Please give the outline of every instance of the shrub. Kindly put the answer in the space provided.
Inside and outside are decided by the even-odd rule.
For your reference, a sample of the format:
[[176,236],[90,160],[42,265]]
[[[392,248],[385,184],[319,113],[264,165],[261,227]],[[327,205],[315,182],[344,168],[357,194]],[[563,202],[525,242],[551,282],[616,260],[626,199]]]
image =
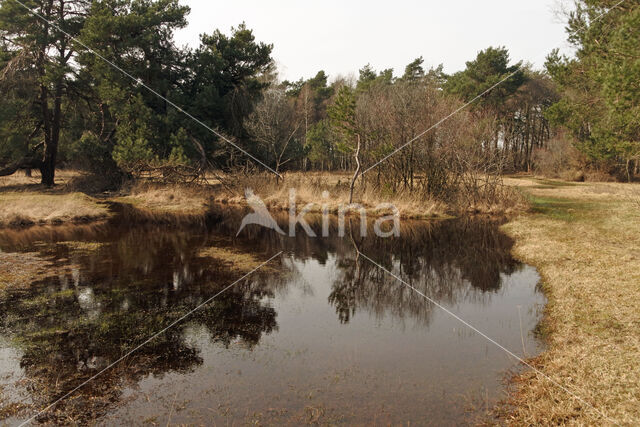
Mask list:
[[550,177],[568,179],[576,181],[584,181],[584,171],[587,165],[586,159],[574,146],[570,137],[563,132],[556,135],[548,141],[546,147],[536,149],[533,154],[534,171],[539,174]]

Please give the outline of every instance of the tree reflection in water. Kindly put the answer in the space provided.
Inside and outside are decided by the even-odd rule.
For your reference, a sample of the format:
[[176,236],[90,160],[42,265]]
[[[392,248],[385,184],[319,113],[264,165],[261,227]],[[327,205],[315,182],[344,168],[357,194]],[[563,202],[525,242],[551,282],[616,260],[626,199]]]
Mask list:
[[450,221],[444,224],[440,223],[427,227],[410,224],[402,228],[402,239],[386,239],[374,238],[356,239],[351,235],[353,251],[344,253],[337,263],[340,273],[333,285],[333,291],[329,300],[335,307],[341,321],[347,323],[358,309],[365,309],[379,316],[389,314],[401,318],[408,316],[419,319],[427,323],[433,306],[414,290],[410,289],[369,261],[359,256],[360,251],[405,281],[428,297],[443,304],[454,305],[462,299],[475,298],[481,299],[500,289],[503,274],[511,274],[520,266],[510,255],[512,241],[499,231],[496,223],[479,221]]

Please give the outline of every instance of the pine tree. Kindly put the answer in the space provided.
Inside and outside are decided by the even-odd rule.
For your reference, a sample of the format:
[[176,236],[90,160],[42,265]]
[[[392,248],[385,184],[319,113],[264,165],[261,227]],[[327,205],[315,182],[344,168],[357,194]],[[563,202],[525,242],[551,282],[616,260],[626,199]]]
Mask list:
[[576,139],[578,148],[590,157],[592,161],[601,166],[610,167],[628,180],[632,180],[640,155],[640,0],[629,0],[622,3],[611,0],[582,0],[577,3],[577,9],[569,15],[569,39],[577,48],[575,59],[559,55],[558,51],[553,51],[547,58],[546,69],[562,90],[563,98],[550,109],[548,116],[554,123],[567,127]]

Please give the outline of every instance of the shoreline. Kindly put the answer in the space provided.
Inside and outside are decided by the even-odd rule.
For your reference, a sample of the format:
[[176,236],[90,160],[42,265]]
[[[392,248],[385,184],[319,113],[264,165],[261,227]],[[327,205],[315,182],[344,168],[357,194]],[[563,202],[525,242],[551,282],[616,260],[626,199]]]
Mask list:
[[[251,208],[247,203],[226,203],[216,202],[199,212],[179,211],[170,211],[140,206],[134,203],[124,201],[120,198],[102,200],[98,203],[108,206],[109,212],[103,215],[95,216],[81,216],[64,219],[46,220],[28,220],[24,219],[7,223],[0,223],[0,231],[19,231],[37,227],[59,227],[89,225],[96,224],[111,220],[116,220],[120,217],[130,220],[132,224],[146,223],[165,224],[178,226],[199,225],[204,225],[210,216],[216,214],[223,209],[235,210],[240,212]],[[430,215],[404,214],[400,213],[399,219],[409,221],[441,221],[461,218],[451,215]],[[370,208],[365,208],[366,217],[373,220],[392,215],[390,212],[383,212]],[[288,207],[272,206],[267,206],[275,217],[289,212]],[[344,218],[359,218],[361,214],[359,210],[346,210]],[[505,218],[500,215],[470,214],[466,216],[472,218],[485,217],[489,219]],[[320,207],[306,211],[307,216],[314,217],[322,215]],[[335,209],[328,212],[330,218],[339,218],[339,214]]]
[[[42,188],[31,180],[0,181],[0,229],[24,229],[31,226],[85,224],[106,220],[114,216],[108,205],[125,204],[140,212],[138,216],[164,223],[202,222],[216,207],[233,208],[241,210],[251,208],[245,196],[233,190],[229,191],[221,185],[159,185],[151,183],[141,183],[117,192],[83,192],[74,185],[74,179],[83,176],[72,171],[61,179],[61,184],[51,189]],[[361,208],[369,218],[378,218],[394,214],[391,204],[396,208],[401,220],[443,220],[464,217],[506,218],[525,210],[529,207],[517,195],[502,200],[495,205],[472,205],[465,208],[457,208],[439,201],[402,195],[381,196],[366,190],[355,198],[353,204],[358,206],[345,211],[347,218],[361,215]],[[310,203],[309,214],[322,214],[324,209],[336,217],[343,207],[349,206],[348,195],[330,180],[338,177],[328,176],[326,186],[321,188],[300,180],[295,201],[297,214]],[[267,186],[254,193],[261,199],[268,210],[274,214],[289,212],[289,199],[288,188],[271,188]],[[334,198],[324,198],[323,189],[332,189]]]
[[[505,178],[505,185],[518,189],[530,204],[530,210],[496,214],[462,214],[458,217],[483,217],[507,220],[500,229],[514,240],[513,257],[536,268],[541,277],[542,288],[547,301],[537,332],[541,332],[546,348],[543,354],[526,361],[594,406],[585,405],[529,369],[520,370],[508,381],[506,401],[494,408],[493,416],[499,421],[519,425],[540,424],[587,424],[608,422],[609,418],[623,424],[637,422],[640,416],[640,371],[635,367],[640,356],[640,279],[640,231],[640,188],[633,184],[599,183],[576,183],[519,176]],[[43,225],[91,224],[114,219],[123,213],[112,207],[118,204],[125,213],[122,218],[133,223],[155,223],[179,226],[204,225],[214,206],[232,210],[249,209],[244,198],[216,200],[214,192],[188,191],[179,188],[153,189],[96,198],[72,193],[47,192],[44,196],[63,199],[70,195],[88,205],[111,206],[106,215],[56,221]],[[454,218],[441,216],[417,217],[405,214],[400,217],[406,220],[435,221]],[[274,215],[287,213],[288,206],[270,203],[268,199],[265,203]],[[20,232],[32,227],[23,225],[0,228]],[[317,217],[321,211],[319,203],[309,214]],[[308,202],[297,200],[298,209]],[[17,194],[31,198],[34,192]],[[358,216],[359,212],[351,212],[347,217]],[[368,209],[367,214],[374,218],[374,212]],[[13,193],[0,193],[0,198]],[[575,360],[582,360],[576,367]]]

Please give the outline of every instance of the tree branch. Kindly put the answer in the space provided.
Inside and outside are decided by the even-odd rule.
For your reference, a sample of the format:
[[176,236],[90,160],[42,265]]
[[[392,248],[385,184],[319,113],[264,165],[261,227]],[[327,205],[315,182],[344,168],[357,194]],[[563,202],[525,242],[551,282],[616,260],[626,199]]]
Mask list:
[[17,171],[21,169],[38,169],[42,165],[42,161],[36,158],[30,157],[25,157],[16,162],[0,168],[0,176],[8,176],[13,174]]

